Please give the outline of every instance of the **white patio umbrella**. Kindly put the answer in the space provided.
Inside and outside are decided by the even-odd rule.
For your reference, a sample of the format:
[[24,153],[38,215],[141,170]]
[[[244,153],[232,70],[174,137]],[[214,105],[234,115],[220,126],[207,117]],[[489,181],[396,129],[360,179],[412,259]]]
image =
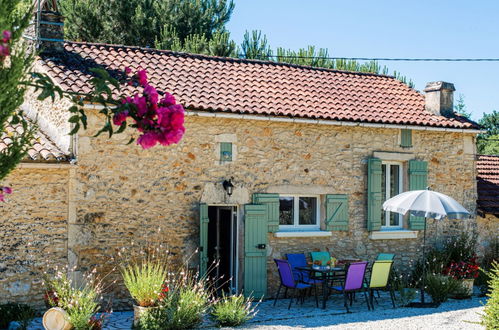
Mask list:
[[452,219],[466,219],[470,214],[462,205],[452,198],[444,194],[428,190],[418,190],[405,192],[391,198],[383,203],[383,210],[390,211],[405,215],[409,212],[413,216],[425,217],[423,243],[423,273],[421,293],[421,304],[424,305],[425,268],[426,268],[425,256],[426,226],[427,218],[442,219],[445,217]]

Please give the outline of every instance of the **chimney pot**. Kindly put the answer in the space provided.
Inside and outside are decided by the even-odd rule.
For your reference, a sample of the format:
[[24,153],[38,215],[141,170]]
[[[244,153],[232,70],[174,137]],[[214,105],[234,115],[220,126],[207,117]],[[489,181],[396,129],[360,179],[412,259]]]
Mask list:
[[441,81],[436,82],[428,82],[424,90],[425,94],[425,106],[426,110],[436,115],[439,115],[447,117],[452,117],[454,114],[453,97],[453,93],[456,89],[452,83]]

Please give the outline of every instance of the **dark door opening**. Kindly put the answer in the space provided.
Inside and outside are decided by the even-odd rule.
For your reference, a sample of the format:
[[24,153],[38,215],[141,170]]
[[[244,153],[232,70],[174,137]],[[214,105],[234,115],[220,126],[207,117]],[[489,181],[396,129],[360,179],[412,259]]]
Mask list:
[[208,206],[208,213],[209,220],[208,227],[208,276],[214,279],[214,284],[218,292],[226,292],[235,293],[237,290],[237,233],[236,208],[229,206]]

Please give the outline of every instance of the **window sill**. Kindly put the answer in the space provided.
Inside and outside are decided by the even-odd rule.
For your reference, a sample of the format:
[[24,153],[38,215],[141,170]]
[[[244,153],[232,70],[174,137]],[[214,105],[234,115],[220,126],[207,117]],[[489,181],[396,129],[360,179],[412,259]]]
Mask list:
[[417,238],[418,231],[404,230],[384,230],[380,231],[374,231],[370,233],[369,238],[373,240],[399,239],[413,239]]
[[327,237],[332,236],[332,232],[330,231],[309,230],[311,231],[279,231],[274,233],[274,236],[279,238],[294,237]]

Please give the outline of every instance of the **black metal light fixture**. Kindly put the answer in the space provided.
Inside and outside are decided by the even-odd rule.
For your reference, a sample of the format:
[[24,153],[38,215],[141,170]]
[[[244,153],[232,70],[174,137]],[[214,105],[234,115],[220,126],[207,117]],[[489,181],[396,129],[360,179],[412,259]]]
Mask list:
[[230,178],[229,180],[224,180],[222,184],[224,189],[227,193],[228,196],[231,196],[233,192],[234,185],[233,185],[231,180],[234,178]]

